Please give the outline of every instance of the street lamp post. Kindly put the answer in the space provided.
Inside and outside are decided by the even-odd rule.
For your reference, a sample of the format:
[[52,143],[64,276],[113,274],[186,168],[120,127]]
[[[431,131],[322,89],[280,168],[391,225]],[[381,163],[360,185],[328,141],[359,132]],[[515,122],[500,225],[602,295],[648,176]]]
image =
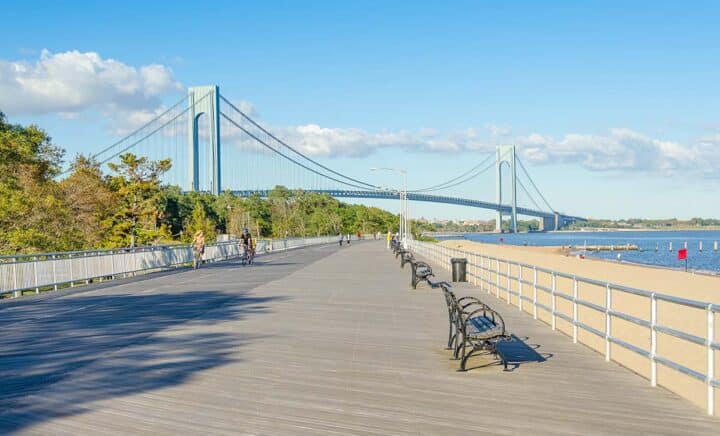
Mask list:
[[377,171],[381,170],[394,172],[402,174],[403,178],[403,189],[399,191],[400,207],[400,237],[404,248],[407,248],[409,231],[408,203],[407,196],[407,171],[403,169],[391,168],[384,167],[378,168],[373,167],[370,171]]

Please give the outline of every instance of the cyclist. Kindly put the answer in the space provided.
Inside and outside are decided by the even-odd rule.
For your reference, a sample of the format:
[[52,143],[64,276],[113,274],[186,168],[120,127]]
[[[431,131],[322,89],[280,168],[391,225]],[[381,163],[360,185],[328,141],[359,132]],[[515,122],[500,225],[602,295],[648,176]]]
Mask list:
[[202,255],[204,254],[205,244],[205,238],[204,234],[202,230],[198,230],[194,235],[192,244],[193,256],[193,269],[198,269],[202,260]]
[[241,236],[240,237],[241,243],[244,249],[245,256],[248,260],[248,263],[251,264],[254,258],[254,254],[255,245],[251,235],[248,230],[248,228],[244,228]]

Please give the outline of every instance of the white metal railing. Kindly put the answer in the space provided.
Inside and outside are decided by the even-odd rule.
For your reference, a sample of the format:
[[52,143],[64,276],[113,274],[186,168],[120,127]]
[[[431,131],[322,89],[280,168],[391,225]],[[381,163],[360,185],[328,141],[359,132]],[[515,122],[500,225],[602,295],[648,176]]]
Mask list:
[[[192,251],[190,245],[166,245],[160,246],[81,251],[44,253],[31,255],[0,256],[0,298],[4,296],[20,297],[24,291],[30,290],[38,293],[42,290],[57,289],[63,286],[72,286],[96,280],[103,280],[176,267],[192,262]],[[258,241],[256,248],[258,255],[269,252],[336,242],[338,238],[334,236],[316,237]],[[213,262],[240,256],[242,251],[237,241],[208,244],[203,255],[203,260]]]
[[[569,333],[577,344],[579,329],[588,332],[604,341],[604,354],[607,361],[616,360],[611,353],[611,343],[648,359],[650,381],[653,387],[658,385],[658,363],[705,383],[707,392],[706,404],[708,414],[715,415],[715,388],[720,387],[715,371],[716,350],[720,349],[720,342],[716,341],[715,317],[720,310],[720,305],[663,294],[551,270],[537,266],[453,248],[438,244],[410,241],[410,249],[449,270],[451,266],[450,258],[463,257],[467,259],[467,274],[473,284],[490,294],[494,293],[497,298],[505,297],[509,305],[513,298],[519,310],[529,312],[524,307],[524,303],[531,304],[532,317],[539,319],[538,312],[543,311],[548,315],[551,328],[556,331],[559,318],[573,327]],[[702,372],[658,354],[658,333],[704,348],[706,355],[706,371]],[[658,301],[669,305],[666,309],[668,313],[677,312],[679,307],[687,307],[704,311],[706,316],[693,319],[695,325],[685,325],[680,329],[660,324],[658,320]],[[613,335],[613,322],[616,318],[647,329],[649,336],[649,350]],[[613,306],[613,294],[627,294],[647,299],[649,319],[623,311]],[[586,284],[604,289],[603,304],[594,303],[578,296],[578,285]],[[578,312],[579,307],[594,311],[604,317],[604,328],[595,328],[582,320]],[[573,284],[570,290],[564,290],[557,284],[561,278]],[[543,294],[550,297],[550,305],[540,303],[538,297]],[[567,313],[557,308],[558,301],[565,301],[568,307]],[[546,286],[540,285],[539,274],[544,274]],[[704,337],[693,333],[701,330],[705,331]]]

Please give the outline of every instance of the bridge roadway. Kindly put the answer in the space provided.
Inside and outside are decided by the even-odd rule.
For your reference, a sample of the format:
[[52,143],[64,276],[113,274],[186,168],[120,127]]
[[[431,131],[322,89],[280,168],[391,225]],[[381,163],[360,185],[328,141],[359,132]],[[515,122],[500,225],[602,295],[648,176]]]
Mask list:
[[[444,349],[447,321],[443,298],[435,289],[408,290],[408,275],[379,242],[361,242],[348,247],[320,246],[261,257],[255,267],[243,267],[233,262],[220,263],[195,271],[171,272],[0,302],[0,433],[55,434],[459,434],[477,433],[508,434],[716,434],[720,422],[669,391],[650,387],[648,382],[541,324],[489,296],[483,296],[506,317],[510,330],[525,341],[506,344],[514,370],[505,373],[500,366],[488,366],[460,374]],[[464,287],[460,293],[478,292]]]
[[[508,205],[464,198],[431,194],[412,192],[408,192],[408,199],[412,201],[417,201],[439,203],[472,207],[499,211],[505,214],[510,214],[512,210],[512,206]],[[336,190],[307,190],[307,192],[324,193],[336,198],[390,199],[391,200],[398,199],[398,192],[389,190]],[[516,207],[517,214],[535,217],[542,219],[551,220],[555,220],[555,214],[550,212],[521,207]],[[563,227],[579,221],[586,221],[586,218],[561,214],[558,214],[558,226]],[[253,195],[258,195],[266,198],[271,190],[233,190],[233,194],[245,197]]]

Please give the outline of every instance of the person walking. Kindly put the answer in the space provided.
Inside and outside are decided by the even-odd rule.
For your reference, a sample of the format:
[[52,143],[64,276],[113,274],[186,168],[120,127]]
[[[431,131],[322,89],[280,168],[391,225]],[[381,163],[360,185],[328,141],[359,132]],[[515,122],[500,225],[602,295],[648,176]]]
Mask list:
[[347,245],[350,245],[351,239],[351,234],[348,233],[347,236],[347,240],[346,238]]
[[341,248],[343,243],[344,237],[344,236],[341,232],[339,235],[339,245]]
[[393,237],[390,231],[389,232],[388,230],[386,239],[387,243],[387,248],[388,250],[391,249],[391,241],[393,238]]
[[202,261],[202,257],[204,253],[205,247],[205,238],[203,230],[198,230],[194,235],[192,243],[193,257],[193,269],[198,269]]

